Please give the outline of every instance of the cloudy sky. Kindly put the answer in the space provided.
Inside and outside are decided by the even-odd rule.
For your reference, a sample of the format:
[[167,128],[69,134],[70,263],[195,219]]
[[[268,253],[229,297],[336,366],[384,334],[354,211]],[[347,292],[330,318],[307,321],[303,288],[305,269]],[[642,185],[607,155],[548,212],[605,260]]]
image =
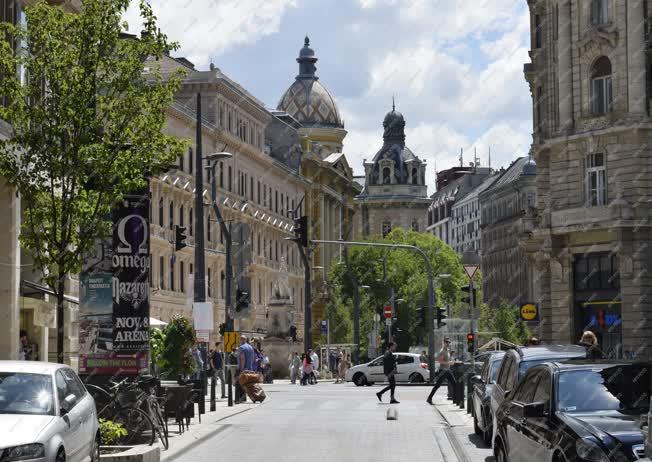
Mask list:
[[271,108],[275,108],[281,96],[299,71],[295,60],[307,33],[318,58],[317,71],[321,81],[336,99],[347,130],[344,151],[356,174],[362,174],[362,159],[371,159],[382,143],[382,121],[395,94],[397,108],[406,118],[407,145],[420,157],[427,160],[429,192],[433,192],[435,163],[439,170],[459,164],[460,147],[465,149],[464,164],[472,161],[475,148],[482,164],[487,165],[489,147],[493,167],[505,166],[518,156],[527,155],[531,140],[531,99],[522,71],[523,64],[529,61],[529,22],[526,2],[511,0],[150,0],[162,29],[182,46],[178,55],[187,57],[200,69],[207,68],[211,60],[225,73],[241,84]]

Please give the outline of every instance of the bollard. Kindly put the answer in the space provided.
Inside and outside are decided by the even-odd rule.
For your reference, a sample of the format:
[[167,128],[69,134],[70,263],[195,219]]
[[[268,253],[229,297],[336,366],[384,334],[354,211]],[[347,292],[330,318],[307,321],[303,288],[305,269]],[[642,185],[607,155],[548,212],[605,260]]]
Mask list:
[[464,409],[464,383],[462,378],[461,377],[458,383],[457,382],[458,392],[458,405],[460,409]]
[[473,387],[471,379],[472,375],[467,375],[467,407],[466,405],[467,414],[471,414],[472,412],[473,401],[472,403],[473,396]]
[[228,407],[232,407],[233,405],[232,381],[232,371],[231,367],[227,367],[227,374],[228,380],[227,378],[228,392]]
[[212,375],[211,379],[210,396],[210,411],[212,412],[216,410],[216,376],[215,371]]

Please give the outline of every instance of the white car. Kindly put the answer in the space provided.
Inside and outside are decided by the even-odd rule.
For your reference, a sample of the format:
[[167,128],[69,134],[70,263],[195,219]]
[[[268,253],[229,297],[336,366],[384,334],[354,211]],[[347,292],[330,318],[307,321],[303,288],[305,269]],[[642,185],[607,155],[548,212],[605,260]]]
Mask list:
[[[418,354],[404,353],[394,353],[397,360],[397,373],[396,378],[397,382],[421,383],[427,381],[429,377],[428,365],[420,362],[420,358]],[[345,381],[352,382],[358,386],[371,385],[375,382],[385,382],[386,378],[384,374],[383,363],[383,357],[381,356],[368,363],[357,365],[350,368],[345,375]]]
[[72,369],[64,365],[30,361],[0,361],[0,450],[2,462],[28,461],[33,462],[99,462],[99,425],[94,401],[77,375]]

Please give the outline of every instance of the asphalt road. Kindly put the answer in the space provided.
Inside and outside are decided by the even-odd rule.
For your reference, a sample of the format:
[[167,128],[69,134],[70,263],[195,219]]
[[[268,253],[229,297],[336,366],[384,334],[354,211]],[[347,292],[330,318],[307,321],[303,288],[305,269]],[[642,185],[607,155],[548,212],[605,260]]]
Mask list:
[[[390,406],[398,412],[398,419],[394,421],[386,420],[389,396],[385,394],[384,403],[379,403],[375,394],[381,387],[356,387],[351,384],[334,384],[330,382],[322,382],[313,386],[300,386],[283,383],[263,385],[268,397],[263,404],[246,403],[236,406],[244,412],[212,424],[207,434],[171,458],[164,457],[165,462],[190,462],[216,460],[241,461],[315,461],[398,462],[477,460],[484,461],[490,450],[474,446],[471,427],[457,423],[452,426],[436,408],[425,403],[429,387],[399,387],[396,394],[400,404]],[[439,390],[438,395],[440,401],[445,401],[445,390]]]

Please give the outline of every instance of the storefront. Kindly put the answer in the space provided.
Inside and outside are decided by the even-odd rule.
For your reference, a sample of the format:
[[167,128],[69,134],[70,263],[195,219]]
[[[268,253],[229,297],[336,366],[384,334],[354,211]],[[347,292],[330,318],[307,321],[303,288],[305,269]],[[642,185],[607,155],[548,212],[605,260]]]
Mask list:
[[622,351],[622,305],[620,289],[620,276],[618,270],[618,258],[615,253],[601,252],[601,253],[574,254],[573,270],[574,300],[574,323],[575,339],[579,340],[583,332],[587,330],[593,331],[596,335],[601,348],[608,357],[617,358],[627,357],[627,352]]

